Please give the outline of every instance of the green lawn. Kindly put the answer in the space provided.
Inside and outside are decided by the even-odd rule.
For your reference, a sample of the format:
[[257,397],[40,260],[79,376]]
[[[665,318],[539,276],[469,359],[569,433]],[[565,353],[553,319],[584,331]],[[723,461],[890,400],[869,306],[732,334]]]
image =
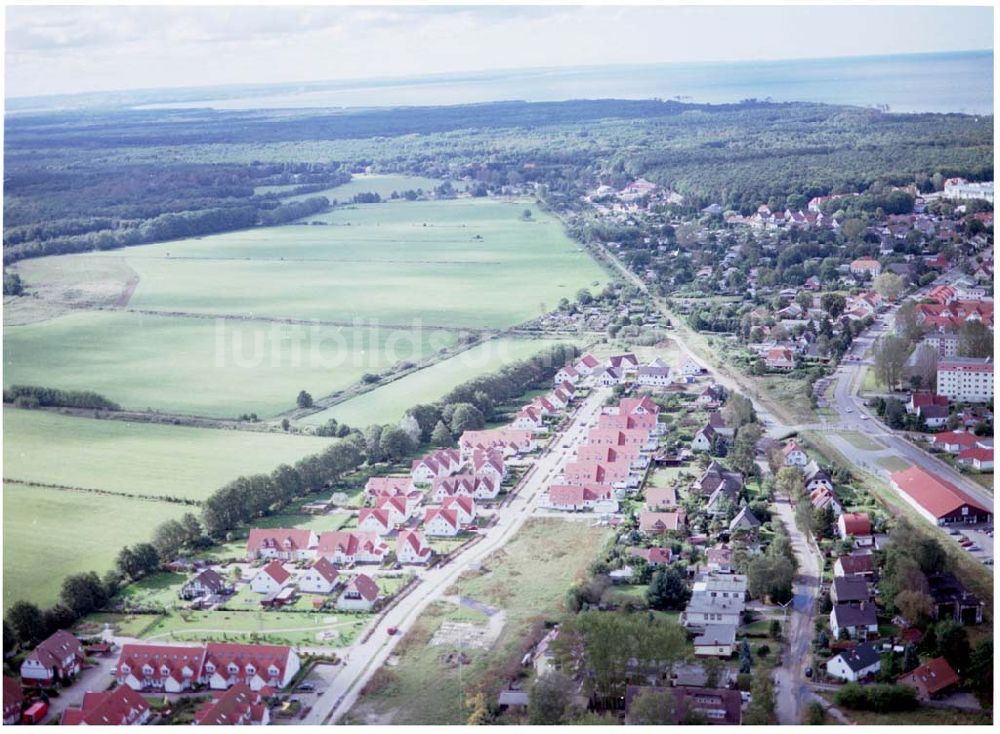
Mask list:
[[4,409],[4,479],[131,493],[201,500],[222,485],[241,475],[270,471],[277,466],[320,451],[331,443],[331,439],[270,433],[195,428],[70,417],[50,412]]
[[457,333],[431,330],[394,332],[386,329],[293,324],[152,315],[127,312],[95,311],[71,313],[44,321],[4,329],[4,387],[17,384],[95,391],[130,409],[230,418],[251,412],[265,418],[294,407],[297,393],[304,388],[316,398],[350,386],[366,372],[380,372],[402,361],[421,362],[455,343]]
[[306,425],[320,425],[332,418],[352,426],[365,426],[375,423],[395,422],[409,408],[416,404],[432,402],[441,397],[457,384],[494,371],[504,364],[527,358],[548,347],[566,341],[556,340],[501,338],[483,343],[436,364],[408,375],[320,412],[308,416],[297,422]]
[[18,600],[28,600],[45,606],[56,602],[64,575],[94,570],[101,574],[112,567],[115,557],[122,546],[148,540],[155,526],[168,519],[177,518],[192,508],[177,504],[28,486],[5,481],[3,488],[3,594],[6,607]]
[[858,431],[846,431],[838,434],[847,442],[856,448],[868,451],[878,451],[886,447],[884,447]]
[[[333,612],[295,611],[240,611],[214,610],[176,612],[163,616],[144,630],[143,638],[152,641],[223,641],[244,642],[255,640],[269,644],[304,645],[319,645],[324,644],[338,646],[349,644],[370,619],[371,615]],[[337,633],[333,637],[319,638],[320,633]]]
[[448,592],[478,600],[505,613],[504,627],[490,649],[462,649],[470,663],[459,667],[448,663],[444,657],[458,648],[427,644],[445,619],[482,624],[483,620],[443,601],[431,605],[398,645],[399,664],[379,669],[349,713],[347,723],[418,724],[464,724],[470,712],[464,706],[464,692],[482,686],[491,697],[507,682],[497,670],[520,656],[525,636],[535,623],[558,616],[568,587],[585,573],[587,565],[600,553],[609,531],[566,522],[537,520],[527,523],[508,545],[485,559],[479,571],[463,575]]
[[970,479],[978,484],[988,491],[992,493],[994,488],[994,477],[993,473],[981,473],[973,472],[966,475],[970,478]]
[[[376,321],[383,326],[441,325],[467,327],[505,327],[527,320],[555,307],[561,297],[572,298],[581,287],[601,287],[608,278],[590,256],[564,233],[561,223],[527,201],[507,202],[494,199],[459,199],[442,201],[402,202],[344,207],[308,219],[327,222],[326,227],[299,224],[242,231],[73,257],[81,260],[108,258],[124,263],[140,277],[129,304],[130,308],[205,314],[230,314],[324,320],[351,325],[357,320]],[[17,270],[29,285],[44,280],[51,257],[21,262]],[[531,221],[521,219],[525,208],[532,210]]]
[[911,465],[908,461],[894,456],[888,456],[877,459],[877,463],[891,472],[902,471],[908,469]]

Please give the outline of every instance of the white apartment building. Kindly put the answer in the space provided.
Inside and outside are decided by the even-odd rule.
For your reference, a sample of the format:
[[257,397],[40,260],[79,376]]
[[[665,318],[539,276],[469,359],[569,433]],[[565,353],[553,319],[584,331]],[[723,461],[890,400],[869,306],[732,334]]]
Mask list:
[[939,361],[937,371],[937,393],[957,402],[992,403],[994,394],[994,365],[991,358],[951,357]]

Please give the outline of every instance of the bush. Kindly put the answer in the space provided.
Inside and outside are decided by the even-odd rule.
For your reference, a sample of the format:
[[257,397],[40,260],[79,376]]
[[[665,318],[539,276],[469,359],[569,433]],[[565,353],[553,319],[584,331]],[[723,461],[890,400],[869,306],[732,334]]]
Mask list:
[[856,710],[866,710],[878,713],[885,713],[914,710],[918,705],[915,689],[909,686],[889,684],[879,684],[863,687],[856,683],[848,683],[836,694],[835,701],[837,705]]

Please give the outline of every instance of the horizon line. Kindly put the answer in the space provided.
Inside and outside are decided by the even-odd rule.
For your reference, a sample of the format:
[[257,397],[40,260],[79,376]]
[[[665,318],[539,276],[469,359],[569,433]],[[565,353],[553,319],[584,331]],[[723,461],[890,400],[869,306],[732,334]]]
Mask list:
[[460,80],[463,75],[471,78],[488,74],[503,74],[574,70],[677,66],[706,66],[736,64],[772,64],[783,63],[857,60],[958,55],[993,55],[993,48],[934,51],[921,51],[881,54],[852,54],[810,57],[791,57],[686,61],[627,62],[604,64],[574,64],[550,66],[501,67],[462,70],[451,72],[432,72],[407,76],[384,76],[334,78],[265,82],[234,82],[222,84],[116,88],[81,92],[60,92],[36,95],[4,96],[5,101],[53,100],[64,98],[78,98],[96,95],[153,93],[158,92],[191,92],[199,90],[222,90],[240,88],[266,89],[294,85],[310,85],[399,82],[447,78]]

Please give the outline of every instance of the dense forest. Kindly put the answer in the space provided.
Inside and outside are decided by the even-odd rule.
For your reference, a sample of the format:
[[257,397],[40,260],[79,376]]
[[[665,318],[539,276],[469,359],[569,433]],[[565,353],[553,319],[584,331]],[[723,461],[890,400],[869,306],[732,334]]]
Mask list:
[[745,212],[771,200],[867,190],[873,183],[926,185],[932,174],[992,180],[992,117],[949,114],[891,114],[869,109],[805,103],[746,102],[734,105],[695,105],[669,101],[592,100],[538,103],[512,102],[427,108],[229,112],[206,110],[162,111],[102,111],[9,116],[6,120],[4,261],[47,254],[113,247],[290,221],[327,206],[318,198],[286,209],[275,194],[253,195],[257,185],[293,184],[308,192],[340,183],[357,171],[403,172],[468,180],[482,193],[525,184],[540,184],[542,195],[557,206],[574,207],[585,190],[600,183],[619,185],[641,176],[684,194],[691,207],[715,202]]

